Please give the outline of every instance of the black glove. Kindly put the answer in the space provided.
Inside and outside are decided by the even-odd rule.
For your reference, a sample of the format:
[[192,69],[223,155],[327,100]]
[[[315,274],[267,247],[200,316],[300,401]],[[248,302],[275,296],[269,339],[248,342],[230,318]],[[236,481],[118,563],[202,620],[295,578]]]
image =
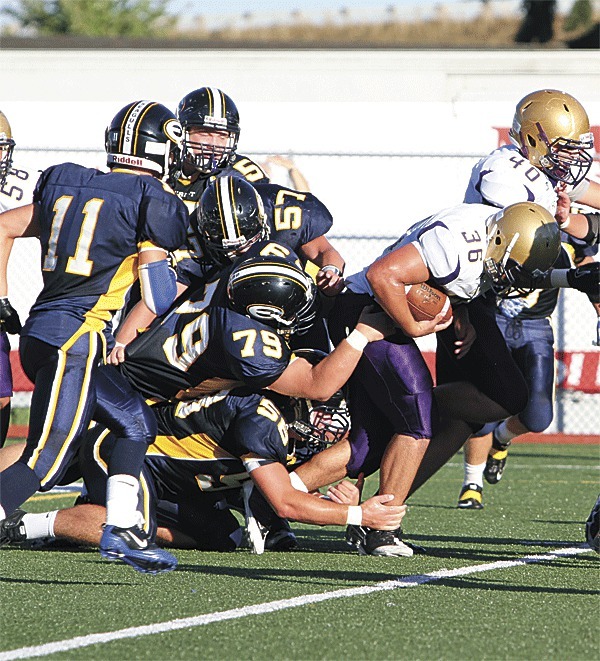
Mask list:
[[10,303],[7,297],[0,297],[0,330],[3,330],[8,333],[12,334],[16,334],[20,333],[22,326],[17,312]]
[[578,267],[567,270],[567,279],[569,286],[587,294],[590,300],[594,303],[600,303],[600,262],[593,262]]

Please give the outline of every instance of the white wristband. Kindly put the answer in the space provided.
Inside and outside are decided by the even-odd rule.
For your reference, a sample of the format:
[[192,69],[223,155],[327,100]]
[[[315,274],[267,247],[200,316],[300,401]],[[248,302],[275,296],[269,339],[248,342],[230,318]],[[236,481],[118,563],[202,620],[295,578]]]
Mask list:
[[362,333],[355,329],[347,336],[346,340],[352,348],[362,352],[369,342],[368,338]]
[[362,508],[359,506],[349,506],[348,509],[346,524],[349,525],[355,525],[360,526],[362,523]]
[[565,221],[563,223],[559,224],[559,228],[562,230],[568,227],[570,223],[570,214]]
[[116,341],[115,342],[113,349],[121,348],[125,348],[127,345],[123,343]]
[[294,489],[307,493],[308,493],[308,489],[302,480],[295,471],[289,474],[290,480],[292,485]]

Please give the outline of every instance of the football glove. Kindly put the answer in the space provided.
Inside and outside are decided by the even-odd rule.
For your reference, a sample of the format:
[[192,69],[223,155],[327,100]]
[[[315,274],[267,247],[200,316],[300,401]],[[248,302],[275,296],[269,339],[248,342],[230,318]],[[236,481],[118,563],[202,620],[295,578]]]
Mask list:
[[506,318],[516,318],[523,309],[527,307],[527,304],[524,298],[509,298],[503,299],[498,303],[499,312]]
[[591,302],[596,303],[600,303],[600,262],[592,262],[567,270],[567,279],[569,286],[587,294]]
[[20,333],[22,326],[17,312],[10,303],[7,297],[0,297],[0,329],[11,334],[16,334]]

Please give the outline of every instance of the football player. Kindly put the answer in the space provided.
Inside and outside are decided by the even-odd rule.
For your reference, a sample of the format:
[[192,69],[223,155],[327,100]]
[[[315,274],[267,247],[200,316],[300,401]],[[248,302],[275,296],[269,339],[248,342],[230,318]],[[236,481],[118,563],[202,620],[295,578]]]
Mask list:
[[[190,215],[190,223],[196,247],[190,257],[177,262],[178,294],[183,293],[188,288],[219,277],[220,272],[257,242],[269,238],[297,253],[305,264],[309,259],[321,267],[315,278],[317,285],[325,294],[336,294],[343,286],[344,261],[324,236],[332,224],[332,218],[326,207],[310,193],[301,193],[273,184],[260,184],[255,187],[241,178],[225,175],[210,183],[202,196],[198,209]],[[110,362],[117,364],[124,359],[126,345],[136,336],[139,329],[147,326],[154,317],[143,304],[138,304],[120,326],[116,335],[116,345],[110,356]],[[325,351],[329,351],[329,342],[324,326],[320,323],[311,329],[310,344]]]
[[102,373],[98,366],[105,356],[104,331],[114,312],[122,307],[126,293],[139,275],[143,299],[156,314],[166,310],[176,295],[175,276],[170,270],[166,254],[183,243],[187,225],[186,207],[163,181],[179,158],[182,129],[174,114],[156,102],[141,101],[128,104],[113,118],[106,131],[107,173],[66,162],[43,171],[35,188],[33,204],[4,212],[0,217],[0,295],[6,295],[6,265],[14,238],[37,236],[41,241],[44,285],[21,332],[20,356],[24,371],[34,384],[26,449],[19,460],[0,474],[0,519],[4,519],[38,490],[47,491],[61,479],[93,417],[119,435],[119,443],[111,461],[107,491],[107,521],[100,546],[103,557],[122,560],[142,572],[155,573],[175,569],[177,559],[151,544],[139,524],[136,508],[138,479],[146,448],[155,437],[155,423],[146,404],[119,373]]
[[[218,551],[233,551],[242,542],[242,529],[230,509],[245,509],[254,553],[263,553],[265,538],[249,507],[257,503],[252,485],[265,495],[275,512],[306,523],[342,525],[360,509],[362,520],[370,525],[398,526],[406,507],[384,507],[387,496],[376,496],[359,506],[356,489],[351,500],[342,497],[349,484],[330,492],[339,496],[327,501],[294,489],[294,477],[284,468],[300,451],[312,453],[342,437],[349,424],[348,412],[337,404],[327,406],[329,421],[323,422],[323,413],[301,401],[285,402],[281,411],[267,395],[238,389],[183,402],[166,403],[151,408],[157,420],[158,436],[148,450],[141,475],[138,508],[147,523],[148,536],[165,546]],[[61,538],[76,542],[97,545],[100,539],[107,479],[106,468],[118,439],[98,425],[88,433],[80,461],[87,489],[87,502],[67,509],[37,514],[19,510],[0,525],[0,545],[28,540]]]
[[[338,296],[329,320],[332,339],[339,343],[367,300],[375,300],[391,318],[400,330],[394,335],[366,347],[363,358],[349,381],[349,404],[352,417],[352,427],[348,444],[341,443],[322,453],[311,467],[301,466],[297,471],[309,489],[321,480],[320,468],[336,480],[345,474],[355,478],[362,472],[368,475],[380,468],[380,490],[394,495],[396,503],[403,503],[417,480],[437,470],[438,450],[450,444],[437,440],[427,456],[429,442],[436,429],[438,404],[446,418],[460,418],[457,426],[444,426],[444,433],[465,441],[469,424],[486,422],[501,417],[505,409],[485,396],[474,386],[457,394],[455,390],[434,394],[431,374],[413,338],[448,328],[452,320],[442,323],[442,313],[430,321],[418,322],[413,318],[406,301],[405,285],[429,281],[452,298],[455,322],[465,325],[465,341],[459,346],[461,356],[470,355],[475,347],[476,362],[480,358],[462,303],[474,299],[490,288],[503,289],[511,286],[517,271],[546,271],[555,260],[559,249],[558,226],[551,214],[536,204],[518,204],[494,213],[486,205],[461,205],[442,211],[414,225],[376,261],[346,280],[348,290]],[[361,552],[372,555],[410,556],[413,552],[394,531],[367,530]],[[521,376],[515,367],[515,380],[507,385],[508,393],[498,400],[507,406],[519,407],[527,392]],[[418,471],[426,455],[428,464]],[[504,341],[499,334],[499,351]]]
[[[13,165],[13,153],[15,145],[10,124],[5,114],[0,110],[0,212],[26,204],[32,200],[36,177],[26,170],[16,169]],[[10,421],[10,406],[13,385],[10,361],[10,342],[7,334],[18,334],[21,329],[21,324],[18,314],[11,305],[7,297],[3,295],[0,299],[0,448],[4,445]]]
[[[534,201],[556,215],[559,195],[564,196],[568,207],[571,201],[598,208],[600,204],[600,184],[586,178],[592,159],[593,138],[586,110],[573,96],[561,91],[546,89],[527,94],[517,105],[510,134],[511,144],[500,147],[479,161],[473,169],[465,196],[465,202],[501,207],[520,201]],[[528,384],[529,396],[526,407],[503,422],[486,427],[465,443],[464,478],[457,505],[464,509],[482,509],[483,478],[494,485],[502,478],[511,439],[528,432],[543,432],[553,419],[554,375],[554,339],[550,319],[558,301],[558,288],[538,289],[530,295],[508,299],[490,299],[490,309],[495,311],[496,320]],[[595,268],[593,257],[597,251],[563,235],[578,265],[590,264],[589,269]],[[439,383],[461,377],[448,353],[439,351],[438,355]],[[563,250],[556,268],[570,267],[570,256]],[[590,299],[600,313],[600,298],[597,291]],[[497,372],[505,367],[501,363],[490,374],[490,381],[496,381]],[[447,331],[442,338],[451,343],[453,331]],[[568,229],[569,219],[567,214],[561,229]]]

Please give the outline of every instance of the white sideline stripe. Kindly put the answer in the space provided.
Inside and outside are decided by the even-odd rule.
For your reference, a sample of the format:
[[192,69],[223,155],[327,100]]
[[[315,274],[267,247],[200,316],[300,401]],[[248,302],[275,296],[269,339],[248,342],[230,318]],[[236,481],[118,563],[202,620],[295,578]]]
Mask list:
[[439,580],[499,569],[506,569],[518,566],[546,561],[553,558],[572,556],[592,551],[586,545],[561,549],[557,549],[545,554],[528,556],[512,561],[500,561],[448,570],[444,569],[422,575],[415,575],[362,587],[351,588],[275,601],[218,612],[143,626],[133,627],[116,631],[76,637],[72,639],[17,649],[0,653],[0,661],[38,657],[128,638],[133,638],[194,627],[261,614],[269,613],[334,599],[365,595],[381,591],[412,587]]

